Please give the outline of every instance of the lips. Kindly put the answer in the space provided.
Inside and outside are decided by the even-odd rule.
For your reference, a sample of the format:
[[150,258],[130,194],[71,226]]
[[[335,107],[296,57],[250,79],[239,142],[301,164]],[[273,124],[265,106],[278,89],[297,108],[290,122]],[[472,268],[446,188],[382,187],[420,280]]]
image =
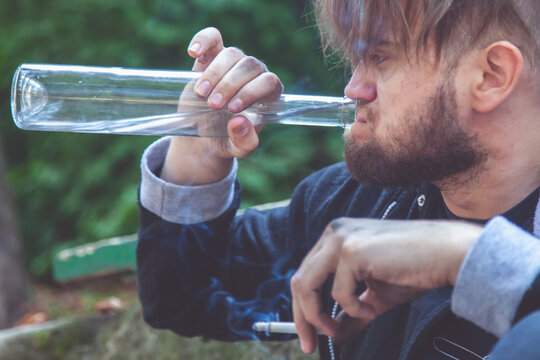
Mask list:
[[372,125],[368,117],[364,117],[366,110],[360,111],[357,107],[356,112],[355,120],[350,128],[350,133],[356,141],[364,141],[368,139],[371,135]]
[[366,104],[357,102],[355,112],[355,122],[363,124],[367,124],[368,122],[368,118],[366,113],[370,114],[369,113],[369,109],[368,111]]
[[355,121],[355,122],[363,124],[367,124],[368,122],[366,118],[360,116],[356,116]]

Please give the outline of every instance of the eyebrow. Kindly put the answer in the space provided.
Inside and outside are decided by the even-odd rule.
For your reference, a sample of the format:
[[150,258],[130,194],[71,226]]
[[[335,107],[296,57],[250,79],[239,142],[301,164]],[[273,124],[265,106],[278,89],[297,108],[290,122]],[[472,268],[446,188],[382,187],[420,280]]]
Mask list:
[[372,54],[373,52],[382,51],[389,51],[393,50],[394,47],[395,49],[395,43],[392,42],[387,40],[381,40],[371,44],[368,48],[364,53],[366,55]]
[[392,46],[395,45],[394,43],[388,40],[381,40],[376,42],[375,42],[372,47],[373,48],[387,48]]
[[395,50],[396,44],[395,42],[382,38],[380,38],[370,43],[368,47],[362,51],[360,55],[353,55],[352,60],[352,64],[356,64],[365,62],[369,56],[373,55],[374,52],[380,51],[387,52]]

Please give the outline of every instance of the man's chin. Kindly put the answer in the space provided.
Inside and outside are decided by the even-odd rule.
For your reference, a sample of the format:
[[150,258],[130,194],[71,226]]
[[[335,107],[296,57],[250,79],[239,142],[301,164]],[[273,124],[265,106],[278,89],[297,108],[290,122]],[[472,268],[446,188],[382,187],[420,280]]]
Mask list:
[[370,142],[374,141],[373,137],[371,137],[371,133],[365,130],[367,129],[358,129],[354,124],[345,130],[344,135],[345,146],[350,148],[354,147],[354,148],[358,149],[363,147]]
[[393,158],[383,149],[382,145],[373,138],[363,142],[357,141],[350,132],[345,135],[345,147],[344,152],[345,164],[353,179],[361,183],[374,186],[394,186],[398,187],[419,185],[423,180],[419,172],[415,172],[414,161],[408,161],[407,157],[399,158]]
[[485,161],[486,154],[480,151],[476,152],[471,149],[455,152],[456,147],[449,148],[446,153],[442,152],[433,156],[422,152],[408,153],[405,148],[400,152],[392,152],[397,156],[391,156],[383,149],[379,143],[372,139],[360,144],[350,134],[346,134],[344,156],[346,166],[353,179],[361,183],[374,186],[408,187],[417,186],[423,183],[433,183],[442,189],[449,190],[469,182],[477,175]]
[[380,151],[374,151],[374,146],[367,141],[359,141],[349,129],[344,135],[345,141],[344,157],[346,166],[354,180],[359,182],[376,186],[384,184],[384,180],[379,177],[381,170],[378,168],[377,163],[381,163],[377,160],[381,155]]

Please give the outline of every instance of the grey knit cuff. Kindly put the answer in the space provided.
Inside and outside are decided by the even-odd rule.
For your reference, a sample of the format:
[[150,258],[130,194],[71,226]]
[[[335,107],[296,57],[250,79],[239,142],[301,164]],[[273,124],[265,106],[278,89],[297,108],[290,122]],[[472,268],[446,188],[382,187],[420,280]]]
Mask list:
[[237,169],[237,162],[235,158],[232,170],[224,179],[212,184],[196,186],[182,186],[166,182],[154,173],[163,166],[164,160],[170,144],[171,137],[158,140],[147,148],[143,155],[141,162],[141,168],[142,178],[140,192],[140,201],[145,208],[167,221],[180,224],[193,224],[207,221],[216,218],[225,212],[232,203]]
[[524,295],[540,271],[540,241],[532,235],[521,229],[499,215],[491,220],[485,227],[481,235],[467,255],[463,263],[457,278],[452,298],[452,311],[457,315],[500,337],[509,330]]

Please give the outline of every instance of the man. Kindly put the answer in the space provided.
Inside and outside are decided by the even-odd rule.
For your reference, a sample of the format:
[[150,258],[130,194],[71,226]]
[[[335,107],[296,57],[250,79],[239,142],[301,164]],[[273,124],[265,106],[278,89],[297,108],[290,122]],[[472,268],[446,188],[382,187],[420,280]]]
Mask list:
[[[275,318],[289,320],[291,306],[303,351],[313,352],[317,344],[316,327],[331,337],[319,343],[322,358],[402,359],[493,358],[538,358],[540,291],[540,244],[533,233],[540,233],[540,218],[535,219],[540,187],[539,96],[539,27],[535,20],[540,4],[531,0],[363,0],[319,0],[316,4],[324,40],[342,52],[355,69],[344,93],[357,102],[356,120],[346,135],[345,164],[336,164],[308,178],[297,187],[288,207],[233,217],[240,198],[233,158],[249,155],[258,145],[257,130],[244,117],[236,116],[229,122],[229,140],[177,138],[162,140],[149,148],[143,158],[143,179],[141,187],[141,224],[138,260],[141,299],[148,323],[189,336],[204,335],[226,340],[254,337],[249,330],[252,321]],[[233,48],[224,48],[218,30],[206,29],[194,36],[188,52],[197,59],[193,68],[204,71],[194,90],[201,97],[208,97],[209,106],[239,112],[258,99],[276,97],[281,91],[280,81],[259,62]],[[291,279],[292,303],[286,287]]]

